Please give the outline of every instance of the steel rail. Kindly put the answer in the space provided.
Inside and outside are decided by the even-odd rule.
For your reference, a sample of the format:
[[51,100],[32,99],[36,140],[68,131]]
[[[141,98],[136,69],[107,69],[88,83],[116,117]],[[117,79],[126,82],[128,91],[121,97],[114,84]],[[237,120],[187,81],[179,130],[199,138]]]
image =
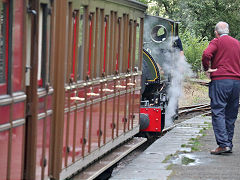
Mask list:
[[178,112],[178,114],[179,116],[193,112],[200,111],[205,111],[210,110],[210,104],[206,104],[202,105],[198,105],[197,107],[197,105],[193,107],[187,108]]

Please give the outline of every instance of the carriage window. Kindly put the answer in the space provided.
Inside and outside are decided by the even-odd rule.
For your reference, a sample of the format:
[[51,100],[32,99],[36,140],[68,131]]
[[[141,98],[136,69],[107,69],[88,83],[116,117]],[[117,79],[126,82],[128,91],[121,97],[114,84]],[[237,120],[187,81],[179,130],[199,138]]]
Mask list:
[[132,45],[133,41],[133,22],[134,21],[130,20],[129,25],[130,26],[129,29],[129,45],[128,49],[129,47],[128,52],[128,66],[127,66],[130,71],[132,70],[132,62],[133,58],[132,55],[133,49]]
[[[4,1],[4,3],[0,2],[0,60],[0,94],[12,93],[12,91],[18,91],[22,90],[22,45],[23,23],[23,4],[22,0],[14,1]],[[14,81],[11,80],[14,79]]]
[[84,7],[80,7],[80,9],[74,10],[72,12],[72,5],[70,2],[69,7],[69,19],[70,17],[69,21],[69,31],[71,30],[69,42],[69,47],[70,47],[69,51],[68,70],[67,74],[70,75],[71,80],[75,81],[79,80],[83,80],[83,68],[84,64],[83,62],[84,56],[83,58],[84,52],[83,46],[84,36],[83,38],[84,30],[84,18],[85,11]]
[[94,17],[93,19],[94,15],[91,13],[89,17],[89,33],[88,31],[89,35],[89,49],[88,53],[87,68],[87,73],[88,77],[91,77],[92,71],[91,67],[92,65],[92,58],[93,38],[94,34],[93,36],[93,31]]
[[78,28],[79,26],[78,39],[78,74],[77,79],[79,80],[83,80],[83,53],[84,55],[83,50],[83,42],[84,26],[84,7],[80,7],[79,13],[80,13],[79,21],[79,25]]
[[102,68],[101,64],[102,66],[101,60],[102,62],[102,51],[103,47],[102,40],[103,42],[102,38],[103,34],[104,18],[104,12],[101,8],[100,13],[98,19],[95,20],[98,21],[97,32],[98,33],[96,37],[97,48],[96,59],[97,59],[96,62],[96,67],[100,67],[98,68],[96,68],[96,75],[94,76],[99,77],[100,77],[102,72]]
[[118,61],[118,72],[121,73],[123,72],[124,68],[124,64],[125,60],[124,53],[125,48],[124,48],[126,41],[125,43],[126,39],[126,36],[125,31],[127,30],[126,26],[127,16],[126,14],[123,14],[123,17],[120,19],[119,24],[119,47],[118,56],[119,54]]
[[53,16],[49,15],[49,12],[51,12],[49,8],[47,8],[48,13],[46,14],[48,14],[47,18],[47,33],[46,31],[47,36],[47,40],[48,44],[46,50],[47,48],[46,52],[47,70],[47,74],[46,72],[47,76],[46,80],[49,84],[50,83],[52,79],[51,80],[52,75],[50,75],[51,73],[51,68],[52,64],[51,59],[51,41],[52,43],[51,38],[51,24],[52,20],[51,22],[52,17]]
[[8,56],[8,40],[9,34],[8,36],[9,30],[8,32],[9,26],[9,4],[0,2],[0,24],[0,95],[2,94],[6,94],[7,92],[7,78]]
[[98,62],[98,57],[99,59],[98,54],[99,56],[98,52],[99,48],[98,44],[100,43],[98,43],[99,39],[99,23],[100,25],[99,20],[99,10],[100,9],[96,8],[95,18],[94,35],[94,40],[93,44],[94,48],[94,57],[92,65],[93,63],[93,69],[92,71],[94,72],[92,74],[94,79],[95,78],[97,77],[98,66],[99,67],[97,64]]
[[5,45],[6,47],[5,38],[6,36],[5,35],[6,21],[5,23],[6,17],[6,7],[5,9],[4,4],[1,3],[0,7],[1,9],[0,27],[0,57],[0,83],[5,83],[6,81],[6,77],[5,60],[4,62],[5,56]]
[[139,49],[140,43],[140,20],[138,17],[138,21],[137,19],[135,26],[136,26],[136,45],[135,56],[135,60],[134,64],[135,63],[134,67],[137,68],[139,68],[140,67],[139,62],[140,64],[139,57],[139,53],[143,53],[141,52],[140,51],[140,47]]
[[75,80],[75,75],[76,64],[76,60],[77,48],[76,50],[77,43],[76,45],[77,41],[77,28],[79,19],[78,15],[78,11],[74,11],[73,14],[73,39],[72,44],[73,42],[72,47],[73,47],[72,58],[71,73],[71,79],[74,80]]
[[160,43],[166,40],[167,36],[167,31],[165,27],[161,25],[158,25],[156,26],[152,29],[151,36],[153,40],[154,41],[158,43]]
[[106,73],[109,64],[108,63],[108,57],[107,52],[108,54],[107,50],[108,36],[108,30],[109,16],[105,16],[104,21],[104,55],[103,70],[103,74],[107,74],[107,71]]
[[122,32],[123,32],[122,28],[123,30],[122,26],[123,22],[122,23],[122,18],[119,17],[118,20],[117,26],[118,26],[117,30],[118,34],[117,32],[118,36],[117,49],[116,67],[116,72],[120,72],[121,71],[121,67],[120,62],[122,61],[120,61],[122,57],[121,53],[122,51],[121,44],[123,40],[122,35],[123,37]]
[[47,37],[48,33],[48,8],[46,4],[41,4],[41,7],[39,13],[39,27],[38,46],[38,86],[41,87],[45,87],[45,86],[47,82],[48,72],[49,74],[48,70],[47,65],[48,67],[48,55],[47,57],[48,52],[49,38]]

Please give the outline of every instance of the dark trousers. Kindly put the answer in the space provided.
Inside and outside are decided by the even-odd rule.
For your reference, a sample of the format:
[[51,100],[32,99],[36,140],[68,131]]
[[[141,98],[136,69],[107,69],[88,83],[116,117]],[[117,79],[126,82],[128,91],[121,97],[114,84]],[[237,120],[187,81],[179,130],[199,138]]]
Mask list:
[[237,118],[238,111],[239,105],[240,83],[240,80],[237,80],[225,79],[223,80],[213,80],[209,85],[209,96],[211,100],[212,120],[213,129],[214,131],[217,144],[221,147],[227,147],[225,146],[232,148],[233,146],[232,141],[234,133],[235,122]]

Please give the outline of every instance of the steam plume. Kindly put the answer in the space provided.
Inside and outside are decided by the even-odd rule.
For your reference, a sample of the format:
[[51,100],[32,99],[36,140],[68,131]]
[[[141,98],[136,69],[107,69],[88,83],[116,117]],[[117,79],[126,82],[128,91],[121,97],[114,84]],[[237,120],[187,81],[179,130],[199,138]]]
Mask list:
[[188,64],[184,55],[180,55],[180,54],[179,50],[175,49],[174,48],[173,53],[169,54],[171,53],[166,54],[168,61],[172,61],[171,62],[167,62],[163,64],[164,71],[169,74],[171,78],[170,85],[168,89],[168,93],[169,99],[168,105],[166,111],[165,124],[165,128],[170,126],[173,122],[173,117],[176,113],[178,106],[178,101],[182,93],[182,91],[183,83],[186,77],[190,77],[193,76],[193,72],[192,72],[190,64]]

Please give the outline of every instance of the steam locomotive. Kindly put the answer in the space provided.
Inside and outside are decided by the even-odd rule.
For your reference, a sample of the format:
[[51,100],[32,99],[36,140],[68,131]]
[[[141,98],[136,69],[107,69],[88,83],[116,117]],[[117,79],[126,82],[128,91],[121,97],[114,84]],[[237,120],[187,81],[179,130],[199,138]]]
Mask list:
[[[0,0],[0,7],[0,131],[0,179],[64,179],[81,170],[90,164],[135,135],[139,132],[139,115],[144,116],[141,127],[142,131],[155,131],[160,132],[164,126],[165,109],[168,103],[167,90],[169,79],[166,72],[162,75],[165,60],[161,53],[169,49],[165,47],[177,33],[177,24],[173,21],[157,17],[145,16],[147,6],[134,0],[15,0]],[[147,25],[143,23],[149,19],[152,23]],[[154,45],[158,47],[157,53],[153,50]]]
[[[176,38],[178,35],[178,28],[179,22],[155,16],[146,15],[144,25],[143,52],[142,76],[141,87],[142,87],[141,92],[140,122],[140,128],[141,132],[149,133],[146,135],[153,134],[159,134],[163,130],[165,126],[166,114],[166,110],[168,106],[169,98],[168,91],[169,91],[171,79],[172,79],[170,70],[174,65],[176,57],[174,52],[178,50],[175,49]],[[177,105],[176,108],[176,113],[170,118],[174,121],[177,117]]]

